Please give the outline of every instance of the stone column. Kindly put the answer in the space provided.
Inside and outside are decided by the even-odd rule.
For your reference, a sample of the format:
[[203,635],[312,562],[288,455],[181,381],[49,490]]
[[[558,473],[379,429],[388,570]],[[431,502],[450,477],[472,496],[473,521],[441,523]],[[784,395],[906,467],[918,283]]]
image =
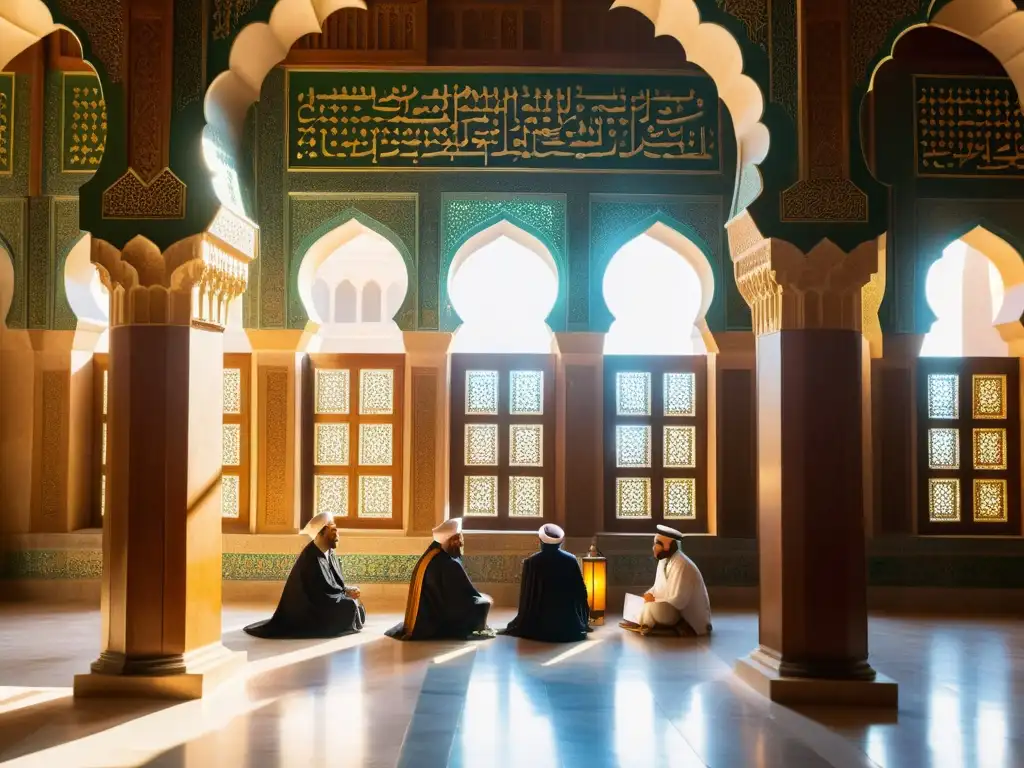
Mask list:
[[[738,235],[730,231],[731,242],[749,244],[733,256],[737,283],[752,311],[757,348],[758,519],[760,564],[759,647],[737,665],[738,674],[772,699],[784,703],[896,705],[896,684],[881,680],[868,663],[862,395],[864,381],[861,291],[877,267],[877,246],[871,240],[847,254],[825,239],[806,256],[785,241]],[[757,229],[748,217],[733,225]]]
[[88,674],[75,676],[75,696],[127,696],[199,698],[244,662],[245,655],[228,651],[221,643],[221,565],[222,549],[220,503],[223,331],[229,301],[244,292],[248,257],[209,232],[176,243],[163,254],[148,240],[137,236],[120,252],[102,240],[93,240],[93,258],[111,295],[108,457],[108,510],[104,521],[102,598],[103,650]]

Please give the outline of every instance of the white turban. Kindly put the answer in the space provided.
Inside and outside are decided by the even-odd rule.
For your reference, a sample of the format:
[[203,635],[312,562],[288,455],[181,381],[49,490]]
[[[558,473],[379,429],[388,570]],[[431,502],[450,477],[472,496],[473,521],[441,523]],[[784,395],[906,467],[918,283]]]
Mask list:
[[684,539],[684,534],[675,529],[662,525],[657,525],[657,535],[661,537],[671,539],[680,542]]
[[318,534],[323,527],[333,522],[333,515],[326,512],[321,512],[313,517],[306,525],[301,532],[303,534],[307,536],[311,539],[315,539]]
[[453,518],[444,522],[432,530],[434,541],[444,546],[450,538],[454,536],[462,533],[462,518]]
[[538,530],[538,535],[541,541],[546,544],[558,544],[562,542],[564,538],[564,531],[559,526],[552,524],[546,524]]

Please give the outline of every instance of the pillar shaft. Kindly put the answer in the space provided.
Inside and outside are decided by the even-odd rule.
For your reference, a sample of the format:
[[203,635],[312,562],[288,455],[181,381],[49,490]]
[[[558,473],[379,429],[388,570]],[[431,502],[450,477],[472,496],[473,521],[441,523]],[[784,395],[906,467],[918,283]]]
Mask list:
[[188,653],[221,641],[221,523],[220,516],[222,335],[218,332],[171,325],[118,326],[111,331],[108,511],[104,527],[104,650],[92,671],[109,674],[154,674],[185,671]]
[[873,680],[874,672],[868,665],[865,545],[863,506],[862,411],[862,342],[859,330],[808,329],[779,331],[761,336],[757,344],[760,606],[759,656],[785,676]]

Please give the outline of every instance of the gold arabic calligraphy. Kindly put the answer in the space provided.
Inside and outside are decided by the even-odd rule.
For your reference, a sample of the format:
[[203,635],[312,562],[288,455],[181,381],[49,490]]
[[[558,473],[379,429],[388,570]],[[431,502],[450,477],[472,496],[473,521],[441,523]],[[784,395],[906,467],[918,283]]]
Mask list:
[[944,85],[938,86],[919,79],[917,85],[917,126],[918,170],[919,175],[980,176],[1019,175],[1024,169],[1024,121],[1018,100],[1008,80],[979,86],[975,79],[972,86],[954,85],[947,78]]
[[704,164],[709,171],[718,168],[717,135],[717,97],[711,105],[691,86],[680,95],[665,93],[664,89],[642,88],[631,92],[621,87],[602,94],[587,93],[581,85],[562,87],[475,87],[444,84],[426,89],[405,84],[393,86],[355,85],[318,92],[312,85],[295,93],[292,168],[338,167],[344,165],[397,168],[425,163],[458,163],[459,167],[505,167],[526,164],[543,168],[570,162],[611,160],[614,166],[633,158],[667,162],[670,168],[684,170],[695,162]]
[[0,73],[0,173],[11,173],[12,167],[13,147],[12,142],[13,112],[14,74]]

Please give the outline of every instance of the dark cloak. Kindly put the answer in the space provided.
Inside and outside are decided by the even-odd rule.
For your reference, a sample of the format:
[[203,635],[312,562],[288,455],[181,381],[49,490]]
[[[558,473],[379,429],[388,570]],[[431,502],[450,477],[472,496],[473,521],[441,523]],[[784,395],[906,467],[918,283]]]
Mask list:
[[402,640],[469,639],[475,632],[485,631],[490,602],[473,586],[460,558],[449,555],[437,542],[433,542],[416,564],[411,581],[404,622],[386,631],[387,636]]
[[346,594],[340,563],[332,549],[324,554],[314,542],[310,542],[301,552],[288,577],[277,609],[271,618],[245,627],[247,634],[263,638],[327,638],[361,630],[365,622],[365,608]]
[[587,591],[579,563],[574,556],[560,549],[560,545],[544,543],[539,551],[528,557],[523,563],[518,615],[510,622],[503,634],[547,642],[573,642],[585,639],[588,631],[589,611]]

